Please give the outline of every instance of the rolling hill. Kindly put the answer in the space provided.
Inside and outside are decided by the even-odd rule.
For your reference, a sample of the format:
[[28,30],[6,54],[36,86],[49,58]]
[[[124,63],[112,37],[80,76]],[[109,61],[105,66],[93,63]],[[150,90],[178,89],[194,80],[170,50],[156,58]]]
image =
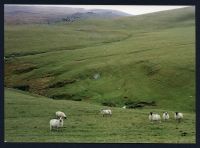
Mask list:
[[46,6],[32,5],[5,5],[5,9],[4,20],[5,24],[12,24],[16,25],[25,24],[49,24],[61,22],[65,22],[69,23],[85,19],[100,19],[98,18],[105,19],[111,19],[118,18],[124,16],[129,16],[129,14],[114,10],[99,9],[89,10],[81,8],[63,7],[59,7],[55,5],[50,7]]
[[[114,140],[124,139],[121,142],[156,142],[177,143],[185,142],[194,143],[195,139],[195,88],[195,13],[194,6],[180,9],[171,10],[137,16],[123,17],[116,19],[105,19],[101,18],[93,19],[84,19],[70,23],[61,22],[52,24],[34,24],[36,23],[18,25],[10,24],[5,25],[5,71],[4,82],[6,97],[6,139],[12,141],[47,141],[50,135],[46,127],[48,120],[56,110],[63,110],[73,115],[69,123],[70,129],[66,128],[62,134],[70,139],[57,139],[61,136],[55,132],[55,137],[50,137],[51,141],[80,142],[86,141],[103,142],[118,142]],[[180,128],[176,129],[175,124],[172,120],[167,124],[156,125],[152,125],[146,122],[148,113],[152,110],[161,113],[168,110],[172,116],[173,111],[181,111],[187,116]],[[35,132],[35,137],[31,136],[24,139],[15,139],[16,135],[20,135],[20,129],[13,129],[16,125],[12,122],[19,123],[26,121],[33,121],[28,116],[25,105],[21,108],[19,104],[29,104],[30,110],[34,117],[41,121],[39,127],[34,124],[30,125],[31,131]],[[103,120],[99,117],[98,110],[104,106],[111,107],[114,112],[112,118]],[[146,135],[151,135],[151,137],[138,134],[126,134],[129,130],[133,133],[141,133],[143,126],[147,130]],[[88,121],[78,128],[79,122],[83,123],[85,116],[89,116]],[[186,137],[180,136],[179,132],[184,132],[184,128],[188,134]],[[111,122],[117,124],[113,127],[106,127],[104,126]],[[28,127],[24,127],[23,135],[27,135]],[[132,109],[122,110],[121,107],[125,105]],[[111,137],[103,138],[108,130]],[[34,130],[35,126],[41,130],[40,134]],[[126,119],[131,119],[126,127],[125,123]],[[20,120],[21,113],[25,116],[24,120]],[[29,93],[14,90],[12,88],[30,92]],[[85,132],[89,132],[90,137],[84,136]],[[45,132],[45,137],[36,137]],[[45,107],[39,108],[40,102],[43,106],[48,105]],[[30,94],[37,94],[42,96],[32,96]],[[93,139],[95,134],[98,139]],[[106,123],[101,125],[99,121]],[[140,129],[137,125],[143,125]],[[35,108],[31,104],[35,104]],[[166,133],[168,135],[165,140]],[[141,141],[141,137],[145,138]],[[83,130],[89,128],[90,130]]]

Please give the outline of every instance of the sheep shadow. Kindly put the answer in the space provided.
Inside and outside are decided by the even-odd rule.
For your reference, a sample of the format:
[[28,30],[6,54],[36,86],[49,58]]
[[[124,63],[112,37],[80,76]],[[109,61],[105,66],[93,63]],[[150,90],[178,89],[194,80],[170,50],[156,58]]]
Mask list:
[[58,133],[63,133],[65,131],[66,127],[59,127],[61,128],[56,128],[58,129],[54,128],[51,130],[49,130],[49,132]]

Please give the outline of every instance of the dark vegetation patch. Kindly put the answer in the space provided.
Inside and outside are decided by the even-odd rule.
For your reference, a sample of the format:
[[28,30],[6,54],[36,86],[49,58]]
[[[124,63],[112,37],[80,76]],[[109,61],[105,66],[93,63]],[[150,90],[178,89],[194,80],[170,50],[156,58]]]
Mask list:
[[25,63],[21,61],[14,59],[16,60],[10,60],[10,61],[5,63],[5,76],[11,75],[12,74],[16,74],[25,73],[31,71],[38,68],[37,67],[37,66],[31,63]]
[[87,46],[79,45],[73,45],[66,47],[52,48],[51,49],[51,50],[47,52],[50,52],[58,51],[67,50],[73,50],[85,48]]
[[104,106],[112,107],[116,107],[118,103],[117,104],[117,100],[116,102],[117,98],[113,98],[109,99],[105,99],[101,100],[101,104]]
[[64,93],[66,94],[55,94],[50,96],[50,98],[61,100],[62,99],[66,100],[73,97],[75,95],[71,94],[68,94]]
[[39,51],[33,51],[31,52],[21,52],[17,53],[19,52],[14,53],[14,52],[5,56],[7,58],[13,58],[18,57],[31,55],[35,55],[45,53],[47,52],[41,51],[37,52]]
[[147,102],[145,101],[136,101],[128,100],[130,101],[126,101],[124,104],[126,105],[126,107],[131,109],[134,108],[132,109],[138,108],[142,108],[146,106],[156,106],[156,102],[154,101]]
[[186,132],[183,132],[182,131],[181,136],[185,136],[189,133]]
[[29,85],[25,84],[23,85],[17,85],[13,86],[13,88],[18,89],[24,91],[29,91],[30,87]]
[[31,71],[38,68],[37,67],[37,66],[30,64],[24,64],[22,65],[21,65],[14,70],[14,72],[15,74],[26,73]]
[[69,80],[59,81],[53,84],[51,84],[47,87],[52,88],[57,88],[62,87],[68,84],[72,84],[76,82],[76,81],[74,78],[73,80]]
[[116,107],[116,104],[110,100],[106,101],[104,101],[101,103],[103,106]]
[[52,73],[48,73],[44,74],[41,78],[50,77],[56,76],[56,74]]
[[82,100],[81,96],[77,96],[73,94],[69,94],[65,93],[66,94],[56,94],[49,96],[51,98],[57,100],[69,100],[78,101],[82,101]]
[[55,78],[51,76],[47,76],[47,77],[36,78],[29,80],[29,83],[31,87],[32,88],[38,91],[39,92],[41,90],[46,90],[44,89],[48,88],[50,82],[51,84],[51,81]]
[[65,50],[72,50],[85,48],[85,46],[81,45],[73,45],[75,46],[66,47],[52,48],[48,49],[50,50],[43,51],[39,51],[25,52],[13,52],[9,54],[6,55],[5,58],[13,58],[26,56],[35,55],[42,54],[50,52],[60,51]]
[[88,72],[82,72],[84,73],[80,73],[75,77],[79,80],[83,80],[91,77],[90,73]]

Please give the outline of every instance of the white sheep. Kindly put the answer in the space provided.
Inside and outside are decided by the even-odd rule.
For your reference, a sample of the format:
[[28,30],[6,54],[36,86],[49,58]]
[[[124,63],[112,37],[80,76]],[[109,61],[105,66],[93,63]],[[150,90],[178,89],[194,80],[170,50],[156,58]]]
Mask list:
[[149,120],[153,123],[153,121],[157,121],[158,123],[158,120],[161,124],[161,118],[159,114],[154,113],[150,112],[149,116]]
[[58,111],[56,113],[56,117],[59,118],[61,117],[65,119],[67,118],[64,112]]
[[177,112],[175,112],[174,115],[175,121],[176,119],[179,123],[183,118],[183,113]]
[[169,116],[168,112],[163,112],[163,116],[162,116],[164,121],[169,120]]
[[49,123],[50,123],[50,131],[54,128],[56,128],[58,131],[58,128],[63,127],[64,122],[61,116],[59,119],[51,119]]
[[109,109],[101,109],[100,113],[104,116],[103,117],[106,115],[112,116],[112,111]]

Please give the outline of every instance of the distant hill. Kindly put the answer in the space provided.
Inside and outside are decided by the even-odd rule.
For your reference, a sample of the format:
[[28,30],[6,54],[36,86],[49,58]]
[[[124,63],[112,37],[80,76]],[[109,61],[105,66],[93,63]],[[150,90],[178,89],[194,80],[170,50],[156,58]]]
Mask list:
[[48,23],[46,24],[53,23],[62,21],[69,22],[73,22],[77,20],[84,19],[89,19],[94,18],[96,19],[101,18],[108,19],[113,18],[117,18],[123,16],[128,16],[130,15],[119,11],[111,10],[96,9],[92,10],[88,10],[81,8],[60,7],[55,6],[55,7],[34,6],[12,5],[5,5],[5,23],[8,24],[23,24],[38,23],[36,24]]

